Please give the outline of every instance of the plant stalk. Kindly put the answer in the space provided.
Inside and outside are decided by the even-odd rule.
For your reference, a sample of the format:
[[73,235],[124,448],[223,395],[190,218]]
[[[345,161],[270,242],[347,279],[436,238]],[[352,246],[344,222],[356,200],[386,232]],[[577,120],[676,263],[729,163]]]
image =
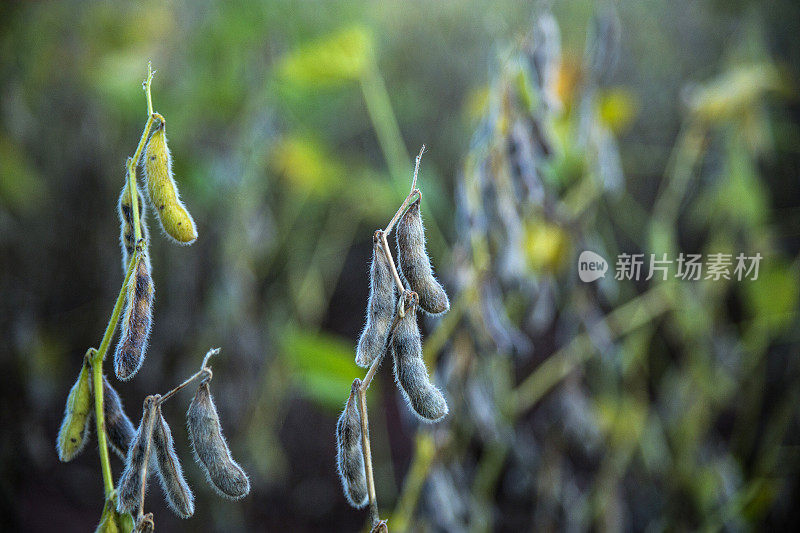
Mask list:
[[126,275],[116,301],[99,348],[92,354],[90,362],[92,369],[93,389],[94,393],[96,428],[103,481],[104,485],[104,492],[107,499],[113,494],[114,484],[110,464],[105,428],[103,374],[102,365],[109,346],[116,329],[125,299],[126,291],[133,269],[134,264],[139,254],[138,248],[131,258]]
[[[155,413],[153,412],[148,417],[148,425],[144,429],[146,437],[146,443],[144,456],[143,469],[141,477],[140,494],[140,503],[137,515],[137,524],[141,521],[144,511],[145,490],[148,474],[147,470],[150,462],[150,451],[155,420]],[[147,397],[153,399],[148,408],[151,411],[156,411],[160,403],[160,399],[159,395]]]
[[362,435],[362,446],[367,484],[370,512],[372,523],[373,526],[379,522],[379,515],[375,490],[373,472],[369,434],[369,428],[366,401],[366,393],[364,388],[360,387],[358,391],[359,406]]
[[221,349],[217,348],[211,348],[206,354],[202,362],[200,370],[188,378],[182,383],[166,393],[156,402],[160,405],[201,376],[205,375],[203,382],[212,379],[213,375],[211,368],[207,366],[208,361],[210,357],[219,353]]
[[[113,495],[114,485],[110,464],[105,427],[104,410],[103,362],[116,329],[125,300],[126,290],[132,274],[134,264],[141,252],[137,246],[130,260],[126,274],[99,347],[91,356],[92,375],[95,405],[95,414],[98,445],[104,488],[105,497],[108,499]],[[154,72],[148,62],[148,78],[142,83],[146,94],[148,111],[148,119],[133,157],[129,158],[127,162],[127,180],[132,205],[135,243],[142,238],[139,218],[138,197],[135,169],[142,152],[153,122],[152,100],[150,88]]]

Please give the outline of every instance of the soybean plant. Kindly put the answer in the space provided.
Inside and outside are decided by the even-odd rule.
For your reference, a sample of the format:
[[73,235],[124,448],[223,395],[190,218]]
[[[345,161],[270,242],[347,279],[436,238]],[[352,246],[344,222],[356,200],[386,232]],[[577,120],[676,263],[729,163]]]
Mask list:
[[[93,417],[95,421],[106,503],[96,532],[154,531],[153,514],[144,512],[144,501],[149,475],[158,475],[166,502],[179,517],[188,518],[194,514],[194,496],[184,477],[170,428],[162,413],[161,405],[183,388],[197,381],[199,386],[186,416],[195,459],[206,473],[210,485],[222,495],[235,500],[246,496],[250,489],[248,476],[233,459],[222,435],[219,417],[210,392],[211,369],[207,362],[220,349],[209,349],[198,372],[164,395],[153,395],[145,397],[140,423],[136,428],[125,412],[120,396],[103,373],[103,363],[119,321],[121,332],[113,357],[115,376],[123,382],[132,379],[143,365],[153,321],[154,289],[148,246],[149,236],[144,198],[137,181],[137,169],[142,166],[151,205],[166,235],[173,242],[187,246],[197,240],[197,230],[193,219],[179,197],[166,138],[166,122],[163,116],[153,111],[150,89],[154,73],[148,64],[148,76],[143,85],[147,101],[148,118],[134,155],[127,160],[125,181],[117,205],[120,222],[120,240],[124,280],[99,348],[90,348],[82,359],[80,373],[67,398],[64,418],[57,438],[56,447],[60,460],[67,463],[81,452],[88,441],[89,428]],[[108,453],[108,446],[126,463],[115,488]]]
[[[447,312],[450,306],[446,292],[434,275],[425,246],[425,237],[420,208],[422,193],[416,186],[420,162],[425,149],[424,144],[416,159],[411,191],[384,230],[377,229],[373,236],[373,251],[370,272],[370,291],[367,305],[365,326],[358,341],[355,359],[357,365],[370,368],[364,378],[355,380],[336,428],[337,464],[346,500],[357,509],[369,504],[373,532],[388,532],[388,525],[379,516],[372,467],[366,398],[366,392],[386,353],[390,351],[393,359],[395,379],[410,410],[423,422],[437,422],[447,415],[448,409],[444,395],[430,380],[422,355],[422,341],[416,317],[417,308],[434,316]],[[399,271],[395,264],[387,239],[395,225]]]

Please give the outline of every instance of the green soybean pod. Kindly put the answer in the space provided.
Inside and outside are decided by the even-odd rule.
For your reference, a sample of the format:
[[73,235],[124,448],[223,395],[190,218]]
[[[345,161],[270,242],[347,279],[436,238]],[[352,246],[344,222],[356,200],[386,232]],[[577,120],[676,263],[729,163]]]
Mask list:
[[180,199],[177,187],[172,173],[172,159],[167,143],[164,118],[157,114],[158,124],[146,147],[144,157],[144,167],[149,195],[156,214],[166,235],[172,238],[177,244],[188,245],[197,240],[197,231],[193,219]]
[[93,397],[91,391],[91,368],[88,361],[89,354],[95,351],[90,349],[83,361],[79,376],[69,392],[66,403],[64,415],[57,439],[56,446],[59,458],[63,462],[68,462],[81,452],[87,443],[93,406]]

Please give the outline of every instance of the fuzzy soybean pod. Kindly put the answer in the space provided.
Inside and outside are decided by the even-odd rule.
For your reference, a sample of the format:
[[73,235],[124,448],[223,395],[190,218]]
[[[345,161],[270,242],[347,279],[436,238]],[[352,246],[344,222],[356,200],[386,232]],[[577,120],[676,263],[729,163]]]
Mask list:
[[167,143],[164,118],[157,114],[160,123],[148,142],[144,156],[144,170],[150,199],[164,231],[169,236],[178,244],[189,245],[197,239],[197,233],[194,221],[181,200],[173,177],[171,156]]
[[152,513],[146,513],[138,522],[134,530],[134,533],[154,533],[154,521]]
[[91,391],[91,369],[87,358],[84,359],[79,376],[69,392],[66,403],[64,416],[57,439],[56,446],[59,458],[63,462],[67,462],[73,459],[84,447],[88,439],[89,429],[93,406],[93,397]]
[[441,314],[449,310],[450,305],[448,297],[442,286],[435,277],[426,251],[424,231],[420,209],[419,197],[405,212],[398,223],[396,233],[396,237],[399,268],[401,276],[406,280],[410,289],[419,295],[419,307],[424,311],[433,315]]
[[128,450],[136,432],[132,422],[125,412],[123,406],[122,401],[119,395],[104,375],[103,380],[104,387],[103,396],[105,429],[108,443],[112,449],[121,459],[125,460]]
[[[130,190],[127,180],[121,191],[118,203],[118,213],[120,221],[120,243],[122,254],[122,264],[123,272],[127,272],[129,264],[129,260],[135,249],[135,239],[133,214]],[[145,219],[144,200],[141,192],[137,186],[138,198],[138,208],[141,237],[149,242],[149,234]]]
[[161,408],[157,406],[156,411],[152,445],[158,467],[159,477],[167,502],[176,514],[182,518],[188,518],[194,514],[194,497],[184,478],[179,459],[175,451],[174,441],[169,427],[161,412]]
[[389,262],[382,244],[382,230],[376,230],[373,239],[373,254],[370,272],[370,290],[367,308],[366,324],[358,342],[355,361],[359,366],[368,367],[385,349],[394,315],[396,304],[394,281]]
[[124,468],[117,485],[118,498],[117,507],[118,512],[129,512],[133,515],[137,514],[142,497],[142,491],[149,475],[148,467],[151,462],[150,458],[153,446],[151,442],[157,413],[157,404],[158,396],[147,396],[144,401],[142,417],[128,451]]
[[127,288],[126,297],[127,301],[122,320],[122,330],[114,356],[114,364],[116,376],[121,380],[125,381],[131,379],[140,368],[144,360],[152,322],[152,310],[154,295],[154,286],[152,281],[149,257],[146,251],[141,251],[137,256]]
[[366,478],[362,447],[362,437],[361,420],[358,405],[358,390],[361,385],[361,380],[357,379],[352,383],[351,392],[344,409],[338,420],[336,429],[337,463],[338,471],[343,487],[345,497],[353,508],[362,508],[367,504],[368,498]]
[[396,380],[410,408],[422,421],[429,422],[438,421],[448,413],[447,403],[441,391],[431,383],[423,358],[421,338],[416,318],[416,306],[412,304],[405,312],[405,316],[400,319],[393,333],[391,346],[394,362],[394,372]]
[[220,421],[210,390],[209,384],[206,380],[199,387],[187,412],[187,426],[196,461],[205,472],[208,482],[222,496],[232,499],[240,499],[247,495],[251,489],[248,477],[241,467],[234,461],[222,432]]

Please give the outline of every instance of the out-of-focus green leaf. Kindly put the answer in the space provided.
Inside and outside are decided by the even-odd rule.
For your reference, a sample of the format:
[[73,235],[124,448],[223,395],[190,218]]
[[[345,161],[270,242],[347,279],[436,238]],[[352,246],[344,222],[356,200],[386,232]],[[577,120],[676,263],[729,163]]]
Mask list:
[[769,329],[776,331],[780,331],[791,324],[797,312],[800,294],[799,275],[796,267],[778,258],[772,257],[765,257],[761,262],[757,280],[744,280],[739,282],[744,294],[746,304],[750,315]]
[[690,99],[690,109],[700,118],[712,122],[725,120],[741,115],[758,103],[761,98],[768,92],[785,90],[783,82],[776,68],[768,63],[756,63],[758,64],[742,65],[731,69],[719,77],[696,89]]
[[44,187],[41,178],[29,162],[25,159],[23,150],[6,137],[0,136],[0,180],[0,203],[13,210],[26,212],[36,209],[42,203]]
[[321,145],[311,139],[291,136],[278,141],[271,152],[270,163],[273,171],[285,179],[290,189],[296,189],[303,192],[312,192],[318,195],[326,195],[339,186],[344,172],[339,162],[334,160]]
[[625,88],[618,87],[610,89],[601,95],[598,104],[598,111],[600,120],[607,125],[610,130],[616,134],[623,132],[628,128],[638,111],[638,103],[633,94]]
[[526,256],[528,263],[533,270],[539,272],[545,271],[550,272],[559,272],[567,263],[571,246],[567,232],[558,225],[542,220],[526,223],[524,242]]
[[373,40],[367,29],[359,26],[355,26],[335,33],[324,38],[301,47],[285,57],[277,69],[282,79],[298,85],[338,84],[360,78],[372,59]]
[[321,333],[310,333],[296,329],[290,329],[283,335],[283,353],[291,370],[296,384],[304,395],[321,406],[336,411],[340,410],[347,399],[353,379],[359,374],[354,363],[354,349],[349,341],[333,335]]

